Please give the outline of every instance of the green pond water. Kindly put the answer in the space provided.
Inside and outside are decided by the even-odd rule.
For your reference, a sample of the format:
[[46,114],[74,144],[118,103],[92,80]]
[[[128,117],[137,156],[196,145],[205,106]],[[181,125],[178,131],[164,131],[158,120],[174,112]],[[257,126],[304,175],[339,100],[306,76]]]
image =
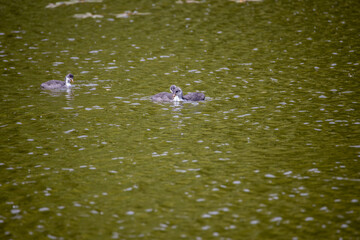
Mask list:
[[[31,1],[0,1],[0,239],[303,239],[360,239],[360,233],[360,10],[360,2],[356,0],[341,1],[267,0],[257,2],[211,1],[206,0],[190,3],[174,0],[144,1],[104,1],[69,4],[49,0]],[[168,92],[171,84],[179,85],[185,93],[199,91],[205,93],[207,99],[201,102],[153,103],[149,97],[159,92]],[[74,75],[75,84],[70,90],[53,92],[40,89],[40,84],[53,79],[62,80],[69,71]],[[118,15],[130,10],[129,16]]]

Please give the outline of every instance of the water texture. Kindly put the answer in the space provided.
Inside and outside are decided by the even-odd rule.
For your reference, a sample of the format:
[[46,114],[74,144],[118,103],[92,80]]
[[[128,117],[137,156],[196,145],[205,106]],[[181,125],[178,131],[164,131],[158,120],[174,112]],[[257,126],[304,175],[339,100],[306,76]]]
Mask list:
[[[360,2],[356,0],[342,1],[271,0],[257,1],[180,1],[172,0],[150,1],[10,1],[0,0],[0,209],[0,239],[291,239],[360,239],[360,115],[359,111],[360,97],[359,59],[360,45]],[[179,85],[185,93],[199,91],[206,94],[204,102],[154,103],[149,98],[159,92],[168,91],[171,84]],[[53,79],[62,80],[70,71],[74,76],[75,86],[67,91],[49,91],[40,89],[40,83]]]

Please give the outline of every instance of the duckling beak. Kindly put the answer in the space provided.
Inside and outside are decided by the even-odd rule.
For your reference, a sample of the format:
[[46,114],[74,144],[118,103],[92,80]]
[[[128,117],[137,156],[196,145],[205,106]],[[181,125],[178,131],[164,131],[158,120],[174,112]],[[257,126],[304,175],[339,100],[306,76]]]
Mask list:
[[173,95],[173,99],[174,99],[176,95],[174,93]]
[[73,83],[74,83],[73,78],[70,78],[70,82]]

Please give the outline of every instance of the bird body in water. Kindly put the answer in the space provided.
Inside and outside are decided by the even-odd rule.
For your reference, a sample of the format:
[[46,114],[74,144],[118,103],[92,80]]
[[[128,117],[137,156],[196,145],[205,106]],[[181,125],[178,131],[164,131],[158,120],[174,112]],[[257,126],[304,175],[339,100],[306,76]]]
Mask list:
[[200,92],[192,92],[190,93],[189,93],[183,97],[185,100],[190,101],[201,101],[205,100],[205,94]]
[[177,87],[174,85],[173,84],[170,88],[170,92],[172,93],[166,92],[161,92],[151,97],[151,98],[153,101],[166,102],[173,101],[173,92],[172,94],[173,90]]
[[65,81],[53,80],[48,81],[41,84],[41,88],[43,89],[52,90],[57,90],[66,89],[71,87],[71,83],[73,83],[73,80],[74,76],[70,73],[65,77]]
[[172,101],[176,102],[183,101],[201,101],[205,100],[205,96],[203,93],[197,92],[192,92],[184,96],[182,91],[181,88],[178,87],[174,85],[173,84],[170,88],[170,92],[172,93],[164,92],[162,92],[155,95],[150,98],[154,101],[168,102]]
[[181,88],[177,87],[175,87],[172,92],[173,92],[173,101],[201,101],[205,100],[205,96],[203,93],[197,92],[193,92],[186,94],[188,95],[183,96],[183,92],[182,92]]

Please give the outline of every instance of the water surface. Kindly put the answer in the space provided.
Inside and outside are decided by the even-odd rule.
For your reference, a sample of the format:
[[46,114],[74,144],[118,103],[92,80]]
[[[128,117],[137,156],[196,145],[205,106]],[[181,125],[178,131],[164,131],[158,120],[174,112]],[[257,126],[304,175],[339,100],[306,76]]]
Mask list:
[[[202,1],[193,4],[182,1],[115,1],[89,2],[46,8],[51,1],[17,2],[0,1],[0,108],[1,153],[0,158],[0,239],[268,239],[359,239],[359,180],[360,137],[359,20],[359,1],[265,1],[260,2]],[[169,89],[172,84],[180,86],[184,92],[203,91],[207,98],[204,102],[153,103],[149,96]],[[69,91],[51,92],[40,89],[40,83],[53,79],[62,80],[69,71],[75,76],[75,86]],[[74,14],[80,14],[93,17],[75,18]],[[122,15],[126,10],[136,14]]]

